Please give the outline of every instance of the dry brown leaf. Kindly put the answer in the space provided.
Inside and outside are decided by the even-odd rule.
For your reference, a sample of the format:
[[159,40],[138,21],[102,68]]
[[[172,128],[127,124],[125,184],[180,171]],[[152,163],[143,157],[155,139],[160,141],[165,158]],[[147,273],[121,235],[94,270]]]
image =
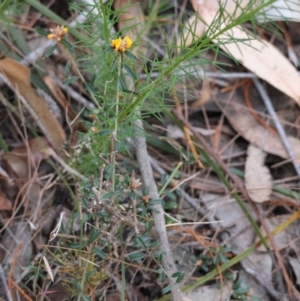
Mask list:
[[[214,41],[226,52],[242,63],[246,67],[260,77],[268,82],[279,90],[288,95],[300,105],[300,76],[295,68],[284,55],[279,52],[273,45],[266,41],[255,38],[248,32],[237,26],[218,36]],[[207,1],[201,4],[198,1],[192,0],[193,7],[203,22],[193,20],[188,22],[196,24],[195,33],[200,36],[203,35],[203,23],[208,25],[204,26],[205,31],[215,20],[219,7],[216,1]],[[235,12],[234,9],[234,1],[228,1],[226,7],[229,14],[233,12],[237,17],[240,12]],[[218,30],[225,29],[227,22],[218,22]],[[185,38],[188,42],[192,41],[190,35],[186,31],[187,36]],[[211,33],[208,30],[207,34],[215,34],[216,32]],[[243,1],[244,7],[248,1]]]
[[196,288],[191,291],[184,294],[184,298],[183,301],[193,301],[206,300],[213,301],[224,300],[228,300],[230,296],[232,293],[232,283],[229,281],[220,289],[217,288],[217,284],[207,285],[202,286]]
[[192,103],[192,107],[195,108],[201,107],[202,106],[206,103],[211,99],[211,93],[210,82],[208,80],[204,80],[203,85],[201,92],[201,94],[196,101]]
[[0,72],[5,76],[8,81],[7,82],[17,95],[22,102],[24,106],[28,111],[47,139],[56,150],[60,150],[66,138],[65,132],[58,121],[52,113],[50,112],[48,107],[44,100],[38,96],[36,92],[32,87],[30,81],[30,70],[26,66],[22,65],[16,61],[8,58],[3,58],[5,59],[0,60]]
[[[28,147],[24,146],[20,146],[15,148],[10,152],[3,155],[3,159],[5,164],[6,169],[11,176],[14,176],[21,180],[27,180],[30,175],[28,173],[28,158],[33,166],[37,166],[40,161],[49,157],[49,156],[41,151],[50,146],[48,142],[44,137],[38,137],[40,138],[35,138],[29,141]],[[30,152],[28,155],[28,151]]]
[[[72,121],[77,118],[76,117],[77,114],[76,114],[71,105],[69,100],[66,97],[60,88],[56,83],[51,76],[47,75],[43,77],[43,79],[45,83],[61,107],[67,114],[68,118],[69,116],[70,121]],[[87,132],[87,127],[82,122],[77,123],[75,128],[82,132]]]
[[[285,159],[289,159],[289,156],[279,136],[269,131],[257,122],[251,114],[248,109],[243,102],[241,96],[240,98],[237,93],[232,99],[231,103],[228,104],[224,109],[224,113],[233,128],[245,139],[252,144],[257,146],[267,153],[275,155]],[[300,141],[294,137],[288,136],[288,139],[296,160],[300,160]],[[224,94],[220,97],[226,97]]]
[[270,172],[268,168],[264,165],[266,154],[259,148],[251,144],[250,144],[247,151],[247,157],[245,167],[245,186],[248,193],[252,201],[257,203],[261,203],[269,201],[272,190],[272,180]]
[[28,179],[28,161],[26,157],[17,155],[15,154],[8,153],[3,155],[4,166],[9,175],[13,178],[21,179],[23,181]]
[[[17,283],[20,276],[24,270],[25,267],[27,267],[31,257],[32,257],[33,251],[31,232],[28,222],[16,222],[11,226],[7,227],[8,230],[4,232],[1,242],[3,247],[1,251],[5,254],[2,264],[5,266],[9,264],[12,269],[13,277]],[[6,252],[2,251],[6,249]]]
[[12,205],[11,203],[6,196],[1,190],[0,192],[0,211],[3,210],[12,210]]
[[76,115],[72,108],[71,109],[69,101],[66,98],[64,94],[61,90],[60,88],[55,82],[49,75],[47,75],[43,77],[43,79],[45,83],[55,98],[59,104],[64,110],[64,111],[68,110],[68,115],[71,119],[75,118]]

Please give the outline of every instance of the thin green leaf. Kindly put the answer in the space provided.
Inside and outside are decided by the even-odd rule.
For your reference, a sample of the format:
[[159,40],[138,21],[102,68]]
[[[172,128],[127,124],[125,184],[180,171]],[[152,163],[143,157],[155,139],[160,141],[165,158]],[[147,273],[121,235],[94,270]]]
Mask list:
[[95,93],[94,89],[93,88],[89,83],[85,83],[85,86],[87,90],[88,90],[91,95],[94,95]]
[[118,84],[120,90],[123,92],[126,90],[126,85],[124,81],[121,77],[118,78],[118,82],[119,86]]
[[66,77],[69,77],[70,71],[70,65],[71,67],[70,61],[68,61],[65,67],[64,72]]
[[164,272],[163,271],[159,274],[158,281],[160,282],[164,282],[166,278],[166,276]]
[[133,81],[137,80],[137,77],[128,65],[124,64],[123,65],[123,66],[126,71]]
[[158,240],[156,241],[155,241],[148,245],[148,247],[152,249],[160,246],[160,241]]
[[129,51],[125,51],[125,55],[130,59],[136,62],[138,62],[138,58],[133,54]]
[[104,130],[103,130],[98,133],[100,136],[107,136],[112,134],[112,130],[108,129]]
[[116,65],[117,59],[117,55],[114,59],[114,60],[111,65],[109,70],[111,73],[115,70],[116,70],[117,63]]
[[138,93],[130,90],[126,90],[126,89],[122,92],[129,94],[138,95]]
[[45,58],[49,57],[51,54],[52,56],[52,54],[57,47],[57,46],[56,42],[55,44],[47,49],[44,55]]
[[132,261],[137,261],[141,260],[145,257],[145,253],[141,252],[136,252],[138,253],[131,254],[129,255],[129,259]]
[[185,272],[177,272],[171,275],[173,276],[170,277],[177,278],[176,280],[176,284],[177,283],[181,282],[185,275]]
[[171,291],[172,285],[170,285],[166,286],[166,287],[162,289],[162,294],[165,294]]
[[152,199],[147,203],[150,205],[154,205],[161,204],[162,203],[162,199]]
[[88,240],[87,244],[91,244],[92,243],[101,235],[101,231],[97,229],[93,229],[90,234],[89,240]]
[[106,258],[107,260],[107,254],[103,252],[103,251],[98,248],[94,247],[96,248],[93,248],[93,253],[94,253],[100,257],[100,258],[105,260]]
[[146,250],[147,248],[146,244],[141,236],[139,236],[134,239],[134,240],[142,249]]
[[166,190],[165,192],[166,196],[170,198],[172,201],[176,201],[176,196],[173,191],[172,193],[170,190]]
[[81,249],[85,247],[86,245],[82,243],[69,243],[68,246],[69,248],[74,249]]
[[69,78],[64,81],[63,82],[64,85],[68,85],[78,80],[79,77],[78,76],[74,76],[74,77]]
[[72,45],[64,38],[61,40],[61,42],[68,50],[71,54],[74,53],[74,49]]
[[149,232],[150,232],[150,231],[152,227],[152,223],[151,223],[148,221],[146,221],[145,226],[146,231]]
[[165,202],[165,204],[164,208],[167,209],[176,209],[178,205],[177,204],[176,202]]
[[38,28],[34,30],[36,31],[34,32],[36,32],[41,35],[47,37],[50,33],[50,32],[43,30],[45,29]]
[[249,287],[244,286],[240,286],[239,288],[235,290],[235,293],[238,294],[245,294],[249,291]]

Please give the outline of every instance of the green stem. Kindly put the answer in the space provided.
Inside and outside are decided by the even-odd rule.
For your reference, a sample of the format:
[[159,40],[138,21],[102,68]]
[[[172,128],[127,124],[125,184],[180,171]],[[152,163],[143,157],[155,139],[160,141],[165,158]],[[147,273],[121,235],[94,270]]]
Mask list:
[[118,67],[117,82],[116,101],[115,114],[115,122],[113,135],[112,140],[113,138],[114,148],[110,151],[112,151],[112,167],[113,165],[112,174],[112,187],[114,191],[115,189],[115,176],[116,164],[115,159],[116,155],[115,148],[115,144],[117,140],[118,124],[119,105],[120,95],[120,83],[119,83],[121,75],[122,58],[120,53],[118,53],[117,63]]
[[9,5],[10,4],[10,0],[7,0],[3,2],[0,6],[0,14],[2,14],[6,9]]
[[80,294],[79,294],[77,299],[78,301],[83,300],[82,296],[84,292],[83,288],[84,288],[86,274],[87,272],[88,264],[85,264],[84,271],[83,275],[82,276],[80,290],[81,288]]

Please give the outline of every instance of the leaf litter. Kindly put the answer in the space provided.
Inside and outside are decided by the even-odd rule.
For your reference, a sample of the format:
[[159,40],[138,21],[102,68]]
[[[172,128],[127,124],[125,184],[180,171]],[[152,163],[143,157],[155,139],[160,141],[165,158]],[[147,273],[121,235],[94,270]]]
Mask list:
[[[33,300],[36,292],[51,296],[50,300],[71,297],[72,289],[59,285],[63,283],[56,274],[56,269],[67,279],[76,279],[76,272],[83,273],[79,267],[63,265],[59,256],[55,264],[50,254],[53,250],[72,246],[75,250],[88,241],[79,260],[87,262],[86,271],[91,279],[86,289],[93,300],[105,291],[107,300],[121,299],[123,280],[125,279],[127,300],[151,300],[159,298],[168,280],[158,278],[152,271],[160,266],[153,259],[143,263],[141,252],[137,252],[136,244],[145,249],[145,241],[136,238],[134,247],[131,241],[136,235],[132,214],[126,201],[121,207],[110,207],[99,201],[74,218],[74,194],[83,194],[71,183],[78,174],[64,163],[55,168],[47,160],[57,158],[55,153],[68,138],[75,139],[69,118],[73,120],[81,108],[74,104],[74,98],[66,97],[49,77],[43,77],[63,110],[66,120],[60,122],[30,83],[30,71],[11,58],[5,58],[0,61],[0,71],[7,86],[1,86],[1,91],[8,99],[12,90],[19,102],[17,114],[13,115],[10,107],[0,106],[0,115],[7,115],[0,126],[1,139],[7,144],[9,151],[1,153],[0,209],[1,213],[1,263],[5,270],[10,294],[15,299]],[[240,265],[236,264],[225,273],[221,273],[222,266],[251,247],[253,243],[259,244],[259,239],[249,220],[234,198],[233,193],[220,178],[211,168],[189,129],[183,131],[168,118],[161,124],[150,116],[146,121],[158,126],[150,130],[153,139],[148,141],[151,156],[155,157],[163,174],[172,173],[179,160],[186,160],[162,197],[167,204],[165,218],[172,226],[168,227],[168,239],[172,249],[177,267],[185,271],[181,288],[203,277],[212,270],[217,269],[216,277],[207,279],[202,285],[184,295],[182,300],[227,300],[256,298],[260,300],[285,300],[290,291],[284,291],[282,277],[273,277],[279,270],[272,245],[268,251],[262,246],[256,248],[245,258],[239,258]],[[178,81],[178,89],[184,90],[179,100],[195,130],[210,144],[232,171],[243,179],[245,188],[256,207],[246,204],[248,214],[258,221],[258,215],[262,216],[271,232],[288,220],[294,209],[285,203],[285,189],[299,202],[297,179],[286,179],[278,201],[278,194],[274,195],[272,177],[285,180],[280,170],[280,163],[292,169],[288,162],[289,156],[278,134],[272,132],[253,117],[253,111],[268,123],[272,123],[271,117],[262,111],[264,107],[255,100],[252,108],[248,107],[241,91],[245,88],[229,78],[224,80],[230,91],[223,94],[217,80],[211,77],[203,81]],[[279,96],[284,98],[289,105],[290,98],[299,103],[299,74],[281,51],[270,41],[254,39],[244,28],[234,27],[213,41],[221,44],[226,52],[259,77],[278,89],[272,96],[278,115],[281,109],[276,103]],[[294,288],[292,292],[296,297],[299,280],[298,221],[274,235],[275,246],[285,260],[285,268],[295,275],[286,286]],[[212,34],[206,27],[212,23],[219,7],[217,2],[204,1],[200,6],[195,1],[191,1],[199,18],[190,19],[187,28],[192,28],[195,35]],[[81,231],[80,221],[98,209],[103,208],[113,216],[114,224],[106,223],[101,233],[95,229],[87,229],[87,233],[93,233],[80,242],[74,233]],[[282,117],[290,144],[296,159],[299,164],[298,116],[293,115],[295,107],[288,105]],[[96,268],[102,261],[95,262],[84,257],[93,239],[97,240],[99,235],[102,246],[94,245],[103,261],[108,255],[102,252],[105,242],[113,246],[109,255],[110,261],[101,272]],[[24,272],[29,274],[30,263],[35,267],[43,267],[44,276],[40,280],[38,290],[31,281],[27,282]],[[117,236],[120,220],[128,227],[127,238],[131,245],[120,251]],[[36,124],[37,137],[23,129],[30,118],[25,113],[25,123],[20,103],[28,110]],[[204,159],[205,168],[199,169],[189,152],[191,142]],[[121,22],[135,13],[141,21],[145,18],[140,7],[121,13]],[[59,189],[65,184],[59,178],[59,173],[69,175],[70,191],[66,192]],[[118,273],[119,259],[126,258],[125,278]],[[229,74],[245,70],[232,64],[222,68]],[[82,89],[76,82],[69,84],[77,96]],[[246,40],[250,43],[228,43],[232,37]],[[103,198],[108,197],[109,182],[99,194]],[[227,13],[233,13],[233,1],[227,1]],[[77,153],[58,154],[66,161]],[[201,53],[211,62],[213,55],[209,50]],[[156,42],[163,52],[164,45],[160,36]],[[186,46],[190,46],[194,40],[185,35]],[[32,261],[38,254],[43,256],[39,264]],[[57,280],[53,287],[45,274]],[[170,143],[159,136],[167,136],[175,141]],[[51,236],[57,225],[62,232]],[[220,54],[219,58],[228,64],[228,59]],[[155,175],[158,183],[162,181],[163,176]],[[147,49],[147,55],[154,55],[153,49]],[[155,38],[155,27],[148,35]],[[58,73],[62,66],[58,64],[54,71]],[[54,56],[64,56],[58,49]],[[81,131],[86,133],[86,125],[81,125]],[[90,151],[90,140],[84,147]],[[74,254],[63,253],[66,259]],[[129,259],[136,258],[137,266]],[[61,212],[66,212],[62,223]],[[174,32],[168,28],[171,37]],[[174,208],[174,200],[179,201]],[[54,238],[50,245],[49,237]]]

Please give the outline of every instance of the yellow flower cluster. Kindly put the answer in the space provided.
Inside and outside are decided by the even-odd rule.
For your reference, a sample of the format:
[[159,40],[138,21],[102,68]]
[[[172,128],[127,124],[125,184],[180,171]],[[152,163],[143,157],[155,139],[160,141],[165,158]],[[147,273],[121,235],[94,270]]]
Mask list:
[[126,36],[122,39],[123,38],[120,38],[113,40],[111,45],[113,49],[121,53],[125,52],[127,49],[131,48],[133,42],[132,41],[129,37],[130,36]]
[[58,41],[59,42],[61,41],[64,36],[68,31],[68,28],[66,28],[63,26],[56,25],[58,26],[54,29],[50,29],[51,32],[52,33],[47,36],[48,39],[54,39]]

